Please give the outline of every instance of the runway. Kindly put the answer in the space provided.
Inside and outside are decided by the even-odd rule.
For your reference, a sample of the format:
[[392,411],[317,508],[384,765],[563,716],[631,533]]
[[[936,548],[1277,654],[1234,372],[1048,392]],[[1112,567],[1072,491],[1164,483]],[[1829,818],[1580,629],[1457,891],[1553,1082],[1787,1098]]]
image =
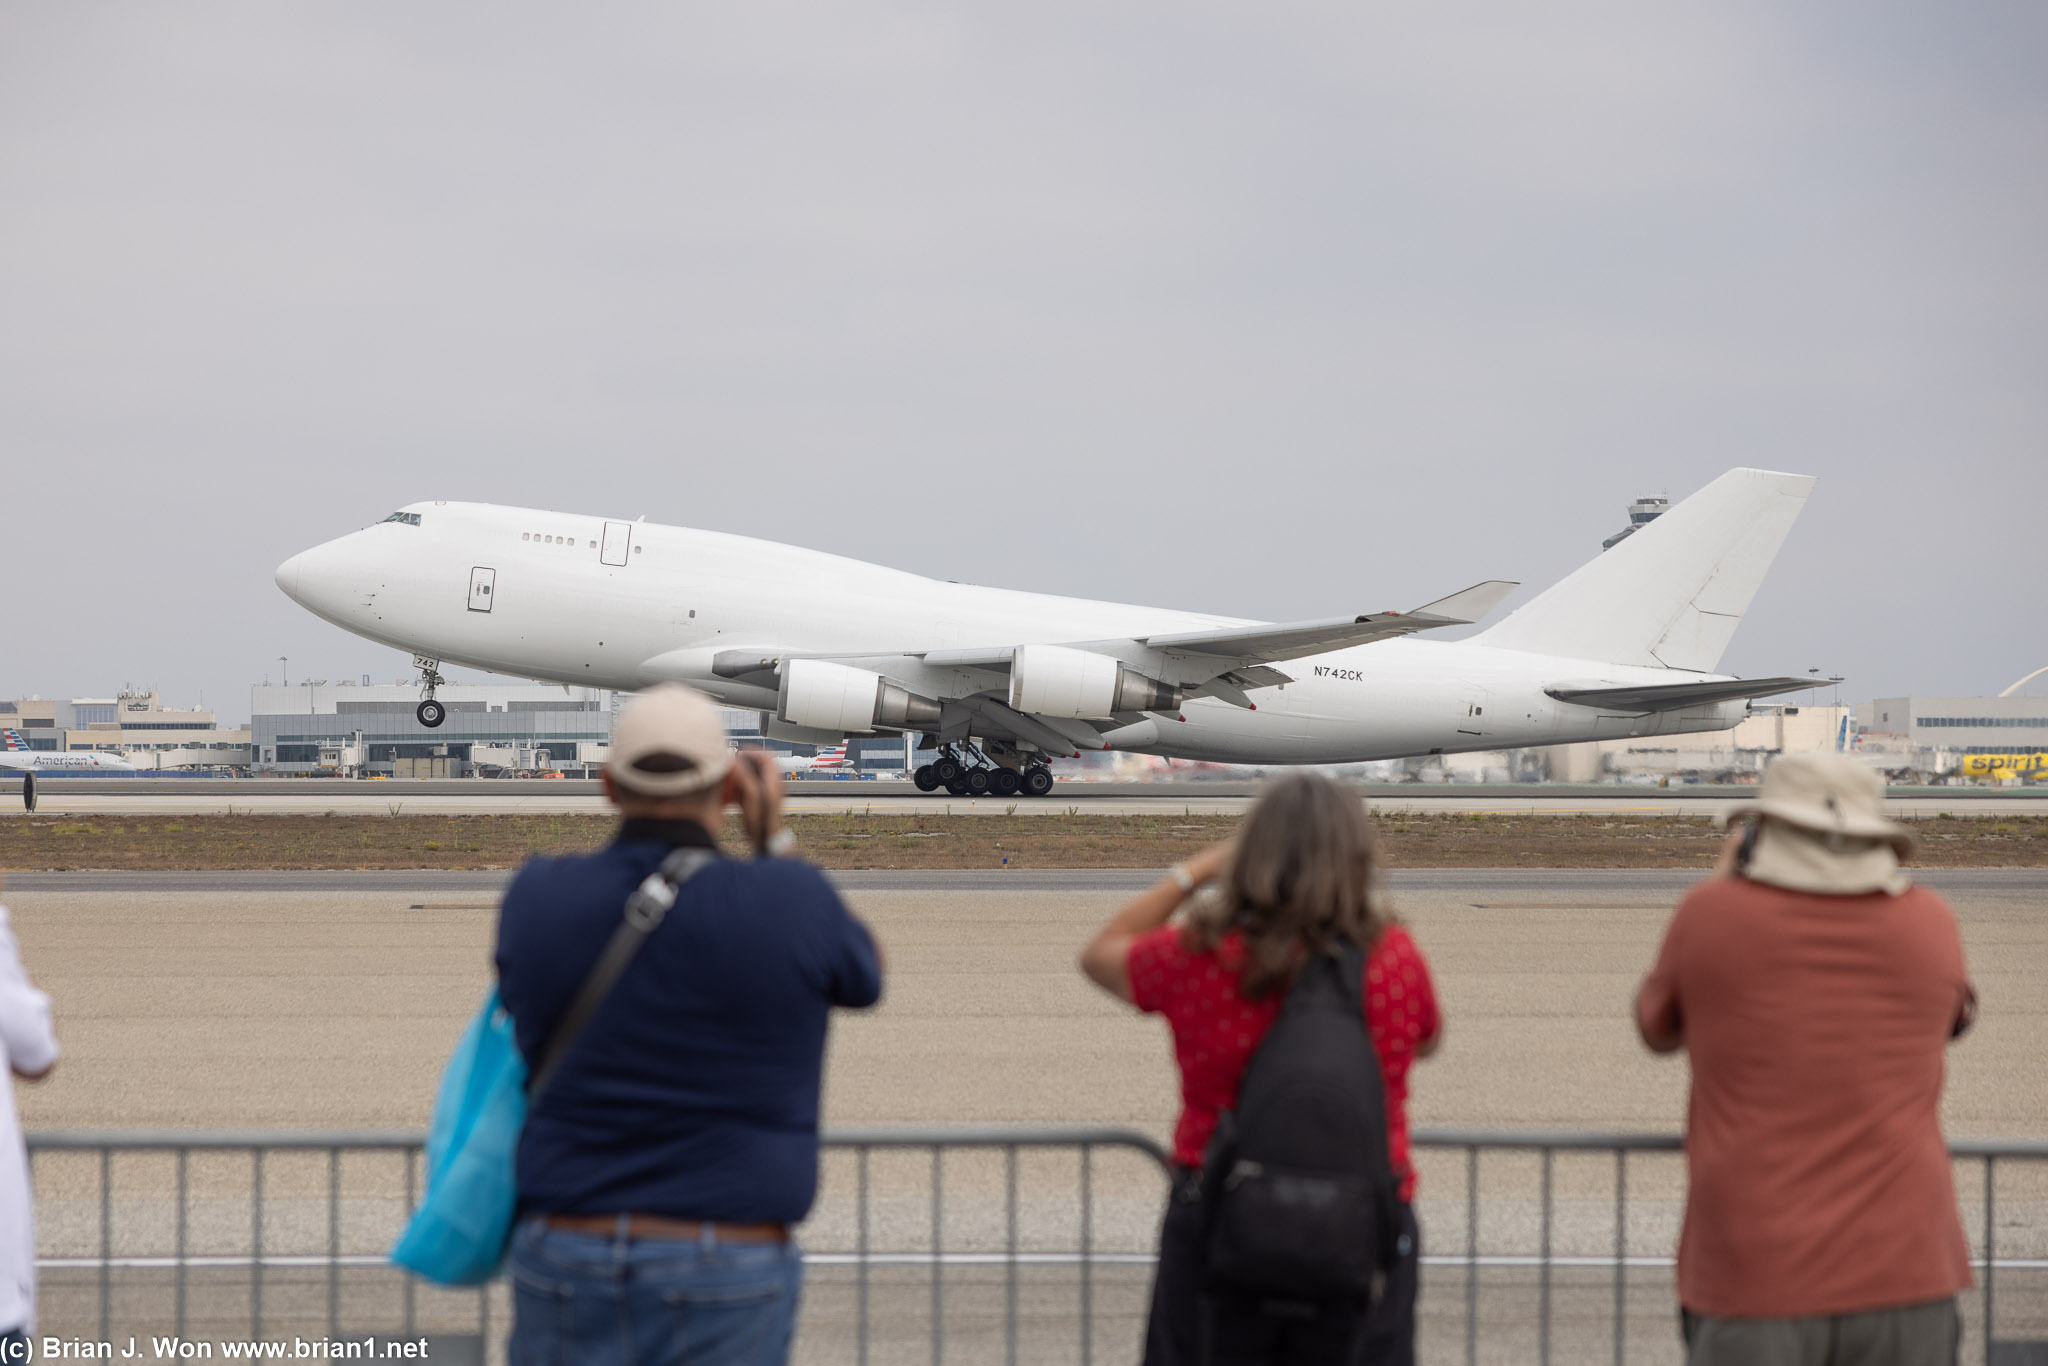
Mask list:
[[[28,967],[54,998],[67,1059],[49,1085],[22,1089],[29,1128],[422,1128],[441,1061],[486,985],[499,872],[297,873],[16,873],[6,892]],[[1174,1111],[1162,1030],[1083,983],[1072,959],[1093,928],[1152,875],[1141,871],[846,872],[836,879],[890,954],[890,993],[879,1011],[843,1017],[835,1038],[827,1114],[837,1124],[986,1122],[1129,1124],[1163,1135]],[[1643,1055],[1628,1026],[1626,1004],[1674,899],[1694,878],[1684,871],[1427,870],[1395,874],[1390,894],[1435,965],[1452,1030],[1417,1088],[1419,1124],[1675,1127],[1681,1118],[1682,1067]],[[1958,907],[1983,999],[1983,1027],[1953,1055],[1949,1110],[1958,1133],[2048,1135],[2048,871],[1934,870],[1925,877]]]
[[[110,815],[297,814],[588,814],[606,809],[598,783],[584,780],[280,780],[250,779],[59,778],[38,780],[38,813]],[[789,784],[788,809],[799,812],[828,813],[875,811],[897,814],[1061,815],[1073,808],[1100,815],[1240,814],[1260,790],[1256,782],[1061,783],[1049,797],[972,798],[920,793],[910,781],[800,781]],[[1711,816],[1733,801],[1754,798],[1756,788],[1739,786],[1630,787],[1615,785],[1484,785],[1365,784],[1357,788],[1373,810],[1386,813],[1529,813],[1566,815]],[[2048,815],[2048,785],[2023,788],[1901,788],[1889,792],[1886,810],[1898,817]],[[0,779],[0,818],[22,814],[18,778]]]
[[[12,873],[6,895],[29,970],[53,998],[65,1056],[49,1083],[17,1087],[25,1129],[423,1129],[442,1062],[487,984],[495,902],[506,872]],[[1088,1124],[1127,1127],[1164,1139],[1177,1107],[1166,1031],[1091,988],[1073,968],[1078,946],[1150,873],[1138,869],[836,874],[889,956],[889,993],[879,1009],[836,1021],[825,1098],[828,1125]],[[1627,1005],[1674,900],[1697,876],[1680,870],[1448,870],[1396,872],[1389,893],[1432,963],[1447,1021],[1445,1049],[1413,1078],[1415,1125],[1676,1132],[1685,1112],[1686,1065],[1646,1054],[1633,1035]],[[1945,1114],[1951,1135],[2048,1135],[2048,870],[1933,870],[1924,876],[1957,906],[1983,1008],[1979,1027],[1951,1051]],[[922,1349],[929,1305],[930,1162],[909,1154],[872,1164],[873,1246],[899,1259],[874,1270],[879,1360]],[[1070,1360],[1077,1172],[1071,1154],[1026,1159],[1019,1174],[1022,1250],[1039,1255],[1021,1289],[1031,1328],[1024,1360]],[[1000,1346],[1004,1191],[1000,1154],[948,1158],[944,1222],[954,1322],[967,1343]],[[1142,1318],[1146,1264],[1164,1185],[1146,1158],[1102,1159],[1094,1184],[1103,1360],[1120,1358]],[[1489,1336],[1513,1360],[1529,1320],[1539,1172],[1533,1158],[1488,1157],[1481,1182]],[[1630,1170],[1634,1359],[1661,1360],[1671,1344],[1668,1264],[1682,1187],[1676,1159],[1645,1159]],[[852,1157],[828,1159],[821,1202],[803,1237],[819,1253],[800,1360],[843,1361],[855,1301],[847,1255],[857,1243]],[[193,1249],[229,1255],[200,1301],[221,1333],[245,1333],[247,1270],[231,1263],[250,1231],[247,1160],[193,1161]],[[322,1252],[324,1156],[266,1163],[266,1249],[278,1258]],[[90,1257],[102,1226],[91,1160],[38,1162],[43,1256]],[[1560,1158],[1553,1251],[1596,1260],[1612,1245],[1610,1157]],[[168,1159],[119,1161],[125,1192],[113,1207],[118,1250],[143,1251],[168,1231]],[[346,1252],[374,1259],[396,1228],[398,1169],[350,1158]],[[1420,1155],[1425,1248],[1454,1254],[1465,1238],[1464,1160],[1451,1151]],[[1604,1330],[1611,1281],[1598,1260],[1557,1269],[1559,1349]],[[310,1322],[326,1302],[326,1274],[279,1263],[265,1292],[271,1324]],[[46,1275],[46,1328],[82,1327],[97,1301],[93,1272],[52,1264]],[[2009,1256],[2039,1255],[2040,1203],[2008,1181],[2000,1239]],[[1450,1340],[1462,1300],[1461,1269],[1433,1262],[1424,1334]],[[135,1267],[129,1313],[168,1303]],[[365,1264],[343,1290],[373,1304],[382,1273]]]

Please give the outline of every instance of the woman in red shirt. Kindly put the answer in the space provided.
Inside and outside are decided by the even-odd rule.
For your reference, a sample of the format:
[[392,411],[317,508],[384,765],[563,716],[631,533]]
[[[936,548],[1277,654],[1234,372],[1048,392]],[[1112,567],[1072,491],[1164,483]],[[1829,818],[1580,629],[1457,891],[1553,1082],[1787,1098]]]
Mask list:
[[[1414,1186],[1406,1113],[1409,1069],[1441,1043],[1441,1020],[1426,962],[1407,931],[1382,907],[1376,895],[1377,854],[1365,807],[1356,795],[1315,774],[1295,774],[1273,783],[1249,812],[1236,839],[1203,850],[1120,910],[1082,952],[1081,968],[1099,986],[1149,1013],[1163,1014],[1172,1030],[1183,1105],[1175,1130],[1173,1190],[1163,1225],[1144,1358],[1146,1366],[1242,1361],[1411,1363],[1419,1241],[1412,1210]],[[1277,1018],[1299,966],[1310,954],[1338,951],[1350,944],[1366,954],[1362,998],[1384,1084],[1390,1155],[1402,1202],[1401,1256],[1372,1312],[1328,1311],[1311,1318],[1268,1319],[1258,1308],[1207,1297],[1205,1231],[1199,1176],[1206,1146],[1264,1033]],[[1196,899],[1178,925],[1168,923],[1201,885],[1216,880],[1216,892]],[[1207,1317],[1211,1352],[1201,1351]]]

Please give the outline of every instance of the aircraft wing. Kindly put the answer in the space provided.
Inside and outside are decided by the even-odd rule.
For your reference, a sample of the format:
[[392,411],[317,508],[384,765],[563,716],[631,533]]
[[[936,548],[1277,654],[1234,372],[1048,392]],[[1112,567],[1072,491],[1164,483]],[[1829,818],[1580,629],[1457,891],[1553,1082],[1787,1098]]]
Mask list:
[[[1128,653],[1133,645],[1182,660],[1176,682],[1196,683],[1228,673],[1248,687],[1262,687],[1292,681],[1283,671],[1260,666],[1446,626],[1471,624],[1488,614],[1517,584],[1506,581],[1487,581],[1408,612],[1385,612],[1290,623],[1260,624],[1109,640],[1072,643],[1071,648],[1114,654]],[[919,655],[929,665],[1008,671],[1014,646],[934,650]]]
[[[1184,698],[1209,697],[1255,711],[1249,692],[1293,681],[1276,663],[1445,626],[1469,624],[1488,614],[1517,584],[1490,580],[1406,613],[1393,611],[1294,623],[1258,624],[1051,645],[1026,643],[898,652],[787,653],[773,649],[680,650],[647,662],[642,671],[650,677],[693,677],[705,672],[741,687],[761,702],[782,691],[785,670],[809,660],[857,670],[936,711],[936,718],[910,726],[935,729],[943,741],[990,733],[1054,754],[1107,747],[1143,724],[1148,713],[1175,717]],[[1049,693],[1020,693],[1015,671],[1033,653],[1069,662],[1051,665],[1056,675],[1095,678],[1105,700],[1088,703],[1089,712],[1060,709],[1080,705],[1072,696],[1042,707],[1024,697],[1062,697],[1060,684]],[[868,685],[844,674],[819,686],[865,695]],[[1076,664],[1076,656],[1099,656],[1092,663]],[[959,670],[950,681],[933,675]]]
[[1341,649],[1439,627],[1470,624],[1484,616],[1517,585],[1506,581],[1488,581],[1405,613],[1393,611],[1311,621],[1157,635],[1139,638],[1142,645],[1174,655],[1202,656],[1244,665],[1271,663]]
[[1587,687],[1554,687],[1544,690],[1555,699],[1578,705],[1625,712],[1654,712],[1776,695],[1843,681],[1838,677],[1824,679],[1782,677],[1752,680],[1730,679],[1663,684]]

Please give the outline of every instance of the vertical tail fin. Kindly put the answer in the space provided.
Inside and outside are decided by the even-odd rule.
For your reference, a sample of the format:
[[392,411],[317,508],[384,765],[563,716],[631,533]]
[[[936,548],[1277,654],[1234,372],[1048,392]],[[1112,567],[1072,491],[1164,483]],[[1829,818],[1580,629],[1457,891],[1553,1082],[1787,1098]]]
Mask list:
[[17,730],[12,728],[0,729],[0,750],[11,751],[25,751],[29,748]]
[[1706,672],[1713,671],[1816,481],[1813,477],[1750,469],[1730,470],[1474,639],[1496,647],[1615,663]]

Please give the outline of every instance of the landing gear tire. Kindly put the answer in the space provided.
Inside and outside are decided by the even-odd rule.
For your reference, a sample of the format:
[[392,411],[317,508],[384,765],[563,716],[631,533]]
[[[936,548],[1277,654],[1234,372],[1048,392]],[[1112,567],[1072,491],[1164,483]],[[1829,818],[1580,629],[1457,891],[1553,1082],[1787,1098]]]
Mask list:
[[991,786],[991,775],[986,768],[975,768],[967,771],[963,777],[969,795],[980,796],[988,793]]
[[420,703],[416,709],[416,718],[421,725],[427,728],[437,728],[442,725],[446,718],[446,707],[435,700],[429,699]]
[[1048,795],[1054,786],[1053,776],[1047,768],[1034,766],[1025,773],[1022,780],[1024,793],[1031,796],[1040,797]]
[[943,756],[930,765],[931,770],[940,785],[950,786],[963,772],[963,766],[957,759],[950,756]]
[[991,779],[991,790],[994,795],[1001,797],[1016,796],[1021,789],[1022,781],[1018,773],[1010,769],[1005,768],[996,770]]
[[926,764],[917,768],[913,775],[914,783],[920,791],[929,793],[936,790],[940,785],[940,781],[936,773],[934,765]]
[[942,784],[950,794],[956,797],[964,797],[968,795],[968,789],[964,773],[957,773],[954,777]]

